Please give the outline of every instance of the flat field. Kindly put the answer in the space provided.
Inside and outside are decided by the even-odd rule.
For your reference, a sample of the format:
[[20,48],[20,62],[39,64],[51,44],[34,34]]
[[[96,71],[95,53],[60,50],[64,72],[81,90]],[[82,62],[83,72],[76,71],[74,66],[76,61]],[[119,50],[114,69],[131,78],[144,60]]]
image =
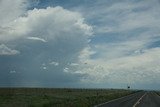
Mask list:
[[111,100],[124,96],[131,94],[137,92],[135,91],[128,90],[114,89],[71,89],[63,88],[65,89],[59,88],[0,88],[0,107],[92,107],[95,105]]

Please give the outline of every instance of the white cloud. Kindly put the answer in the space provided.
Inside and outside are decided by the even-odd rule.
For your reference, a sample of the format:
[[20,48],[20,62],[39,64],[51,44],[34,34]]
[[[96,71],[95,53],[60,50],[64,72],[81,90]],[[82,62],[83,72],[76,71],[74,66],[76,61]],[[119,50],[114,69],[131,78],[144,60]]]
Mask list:
[[76,63],[71,63],[70,66],[78,66],[80,64]]
[[89,75],[87,78],[83,78],[82,81],[85,82],[101,83],[105,83],[110,84],[110,83],[115,84],[143,84],[147,83],[149,84],[158,83],[160,74],[160,65],[159,67],[160,61],[160,55],[159,57],[160,52],[160,48],[155,48],[151,49],[143,50],[143,53],[134,55],[119,57],[121,58],[109,59],[109,60],[105,58],[107,58],[107,54],[106,53],[106,57],[102,57],[94,59],[88,58],[90,59],[86,59],[87,63],[88,61],[87,65],[79,65],[81,66],[77,69],[81,70],[82,75],[83,73],[87,73]]
[[[159,2],[158,0],[146,1],[136,1],[124,0],[126,1],[121,1],[115,2],[109,5],[110,4],[106,2],[102,4],[99,6],[92,6],[88,8],[85,10],[87,8],[82,8],[81,10],[87,17],[88,18],[97,22],[98,23],[100,24],[96,25],[95,24],[95,29],[94,29],[96,33],[109,33],[107,32],[113,33],[117,32],[121,33],[133,31],[133,30],[141,28],[147,28],[147,30],[155,31],[159,31],[160,27],[159,26],[160,20],[160,15],[158,14],[160,10],[159,6]],[[93,10],[95,11],[92,11]]]
[[[16,39],[22,37],[33,35],[32,39],[42,38],[47,41],[49,40],[53,40],[57,37],[63,35],[67,32],[68,33],[70,32],[69,36],[75,36],[75,37],[79,35],[84,36],[88,35],[88,36],[92,34],[92,27],[84,23],[84,19],[79,13],[66,10],[61,7],[48,7],[45,9],[37,9],[29,10],[26,14],[25,16],[22,16],[14,20],[15,21],[10,22],[9,27],[13,29],[14,30],[7,30],[7,31],[2,33],[0,37],[0,40],[3,41],[8,41]],[[78,33],[76,35],[72,33],[74,30],[74,33]],[[32,38],[30,37],[29,37],[30,39]]]
[[36,37],[27,37],[27,39],[38,41],[47,42],[45,39]]
[[46,70],[48,68],[44,66],[43,69]]
[[80,53],[79,57],[80,61],[84,64],[88,62],[87,59],[89,59],[91,55],[95,54],[95,51],[92,50],[90,46],[88,46],[84,48]]
[[51,65],[58,66],[60,64],[57,62],[51,61],[53,62],[48,63]]
[[105,43],[94,45],[95,49],[97,52],[99,57],[103,57],[107,60],[114,59],[125,56],[127,56],[131,55],[136,54],[135,51],[139,51],[145,49],[146,47],[145,48],[146,44],[150,41],[147,39],[148,40],[143,39],[145,40],[133,40],[135,39],[127,41],[126,41],[114,43]]
[[28,4],[26,0],[0,0],[0,18],[1,16],[0,24],[1,22],[0,29],[0,39],[1,43],[3,40],[3,42],[9,39],[10,38],[15,38],[13,37],[17,34],[13,34],[16,32],[15,31],[14,27],[10,26],[10,22],[11,23],[15,20],[21,16],[25,14],[27,6],[28,6]]
[[10,71],[11,74],[16,73],[16,72],[17,71],[14,70]]
[[4,27],[8,25],[8,23],[16,19],[20,16],[23,15],[26,10],[27,5],[28,5],[26,1],[27,0],[0,0],[0,16],[1,18],[0,22],[2,27]]
[[63,69],[63,72],[69,73],[69,67],[68,69],[67,67]]
[[19,51],[11,49],[5,45],[3,44],[1,44],[0,47],[0,55],[15,55],[21,53]]

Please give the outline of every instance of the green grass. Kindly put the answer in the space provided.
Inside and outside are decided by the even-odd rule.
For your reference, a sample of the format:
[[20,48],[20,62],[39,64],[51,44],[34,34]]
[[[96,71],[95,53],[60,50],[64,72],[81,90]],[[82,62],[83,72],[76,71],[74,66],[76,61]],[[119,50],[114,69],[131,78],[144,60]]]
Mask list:
[[104,89],[64,89],[40,88],[0,88],[0,107],[91,107],[94,105],[96,105],[113,99],[128,95],[133,93],[137,91],[122,90]]

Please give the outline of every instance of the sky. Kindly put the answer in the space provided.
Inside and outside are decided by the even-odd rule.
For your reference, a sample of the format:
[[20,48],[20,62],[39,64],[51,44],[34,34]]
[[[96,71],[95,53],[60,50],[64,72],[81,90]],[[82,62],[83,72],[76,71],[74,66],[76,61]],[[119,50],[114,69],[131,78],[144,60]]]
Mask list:
[[160,90],[160,13],[160,0],[0,0],[0,87],[49,87],[72,88],[127,88],[127,85],[130,85],[132,89],[151,89]]

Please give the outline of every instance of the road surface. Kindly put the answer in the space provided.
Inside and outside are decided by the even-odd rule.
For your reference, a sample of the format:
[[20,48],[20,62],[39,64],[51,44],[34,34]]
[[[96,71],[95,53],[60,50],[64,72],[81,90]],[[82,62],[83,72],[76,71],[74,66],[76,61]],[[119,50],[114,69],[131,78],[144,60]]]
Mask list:
[[152,92],[146,92],[142,91],[144,92],[140,92],[127,96],[117,99],[101,104],[94,106],[97,107],[160,107],[160,95],[159,97],[156,93]]

